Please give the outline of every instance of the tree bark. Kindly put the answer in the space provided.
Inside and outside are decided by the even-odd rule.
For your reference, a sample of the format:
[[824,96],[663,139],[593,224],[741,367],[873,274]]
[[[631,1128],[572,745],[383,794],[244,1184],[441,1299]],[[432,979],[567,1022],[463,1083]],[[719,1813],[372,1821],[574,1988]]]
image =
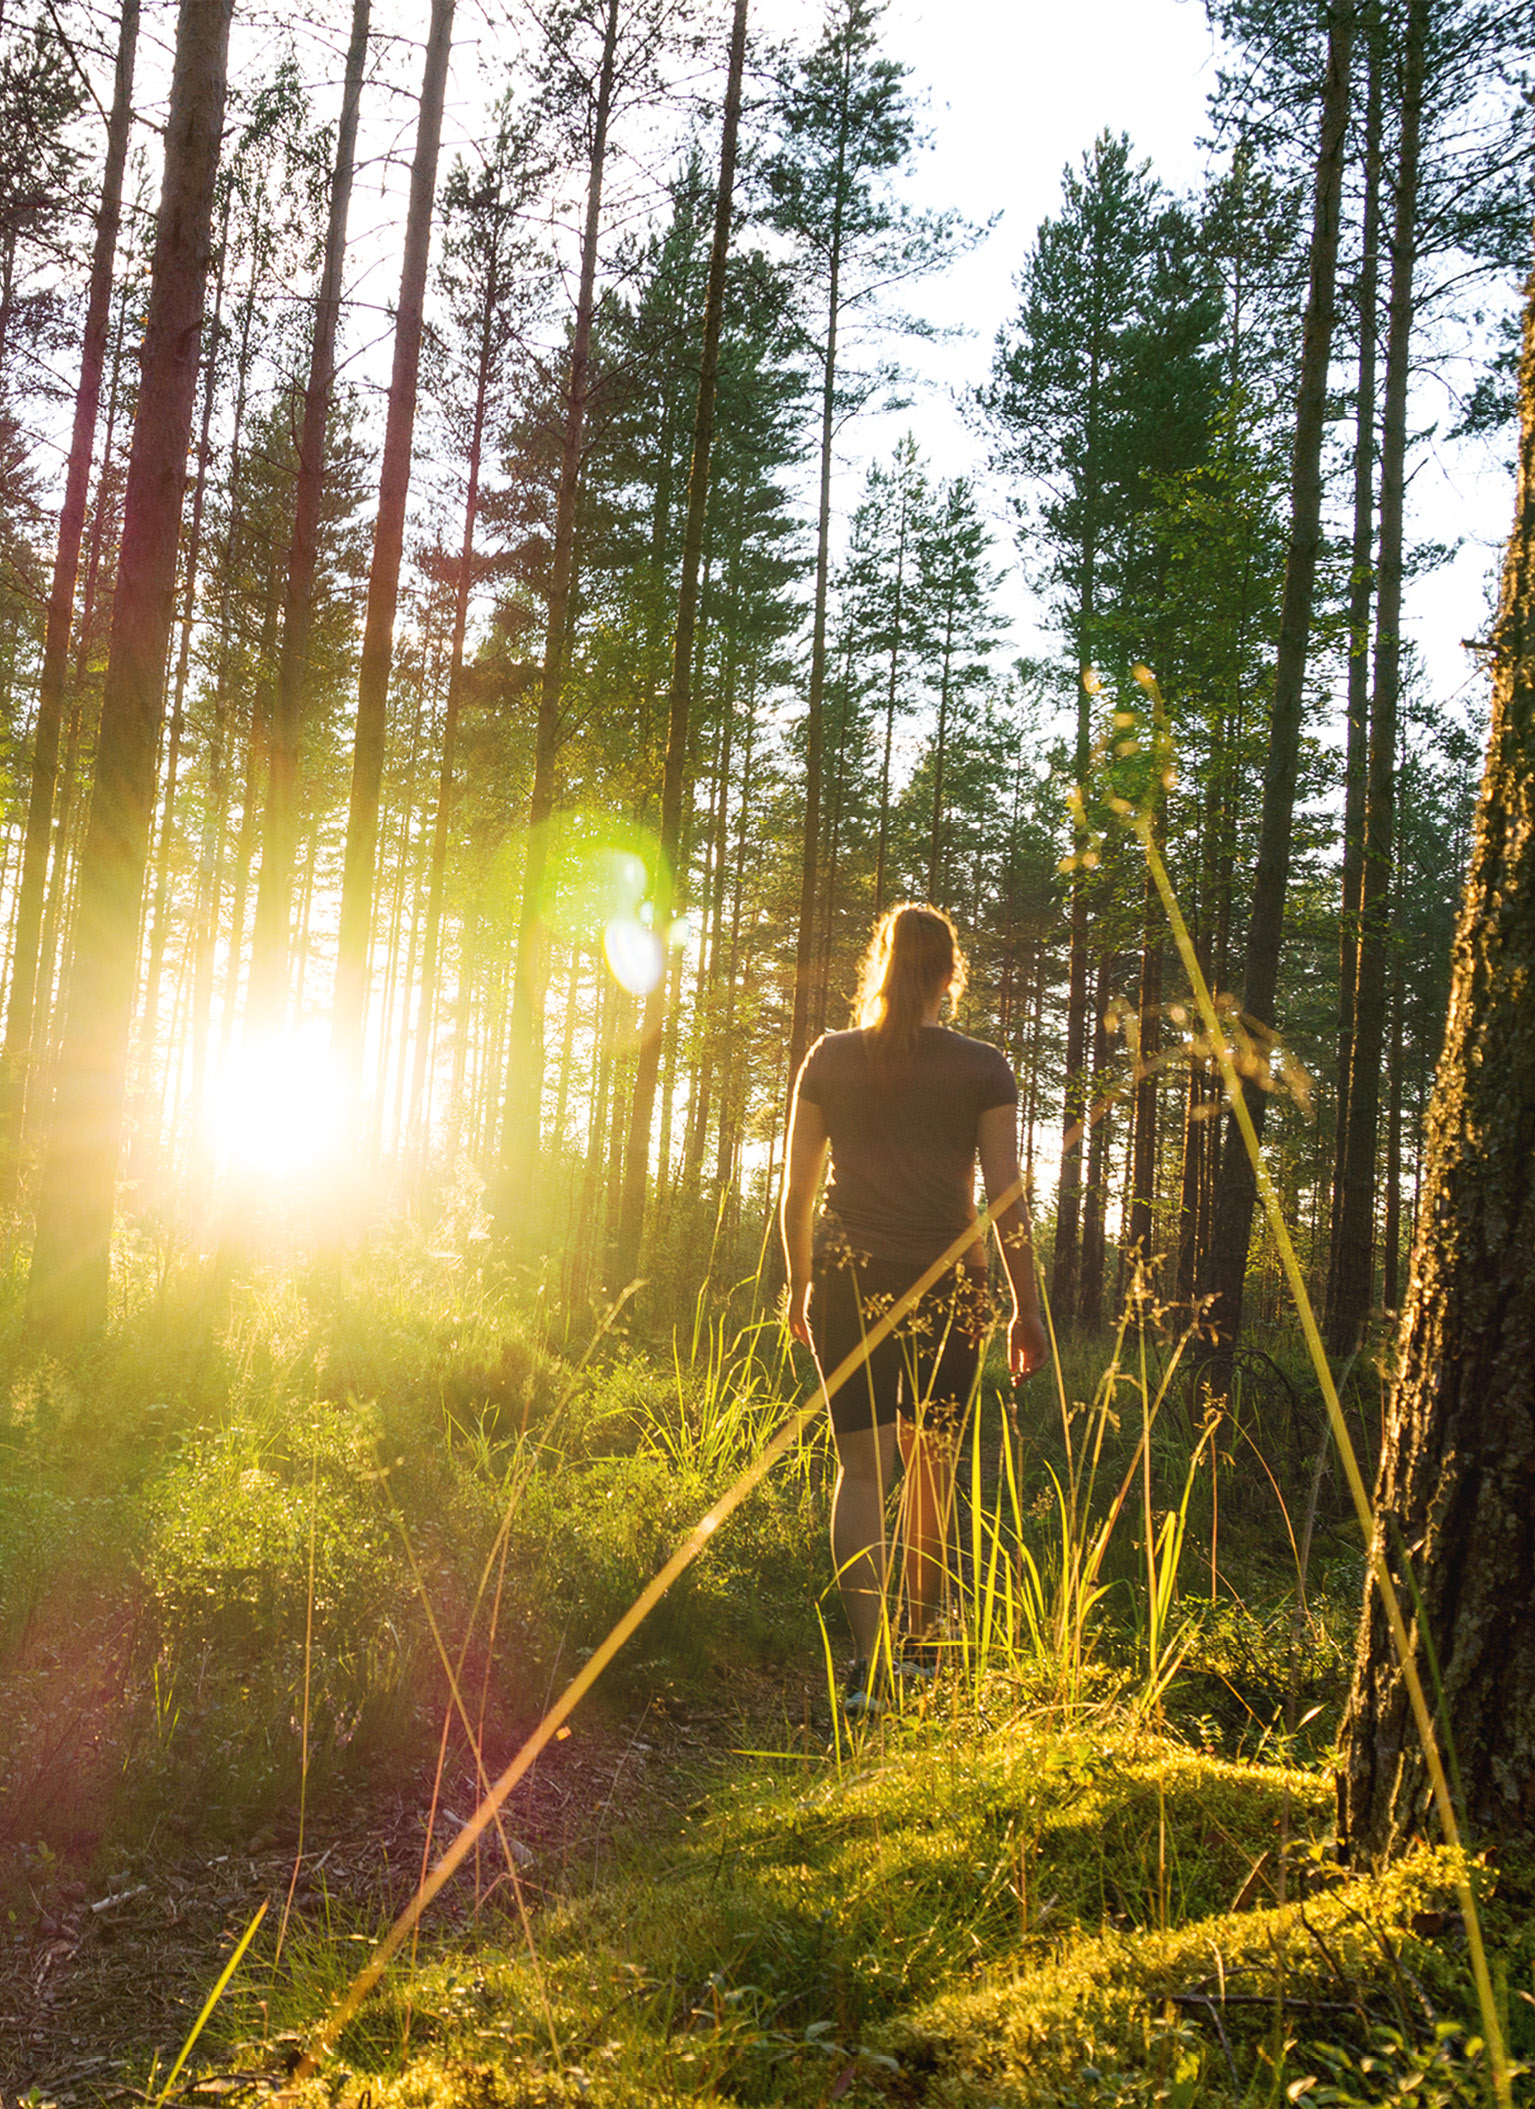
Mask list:
[[1376,389],[1380,152],[1383,56],[1376,8],[1367,23],[1369,62],[1364,159],[1365,180],[1358,293],[1359,339],[1354,467],[1354,511],[1349,600],[1349,651],[1346,717],[1336,1105],[1327,1308],[1330,1316],[1336,1303],[1336,1250],[1346,1160],[1359,935],[1360,875],[1362,869],[1368,760],[1369,622],[1374,590]]
[[[729,251],[747,22],[747,0],[735,0],[718,185],[706,295],[699,383],[695,415],[671,681],[661,803],[660,870],[653,900],[654,925],[665,945],[673,918],[676,875],[681,850],[684,779],[690,728],[692,679],[726,275]],[[615,1254],[617,1277],[626,1282],[637,1270],[642,1242],[652,1119],[664,1024],[668,975],[664,971],[646,998],[639,1046]]]
[[1392,273],[1383,410],[1379,574],[1364,850],[1360,881],[1359,935],[1346,1156],[1336,1240],[1336,1263],[1329,1346],[1334,1355],[1346,1356],[1360,1343],[1369,1317],[1373,1287],[1381,1072],[1384,1051],[1394,849],[1409,368],[1412,342],[1420,145],[1429,0],[1412,0],[1407,16],[1399,157],[1392,243]]
[[122,184],[132,118],[132,94],[140,0],[123,0],[100,205],[98,210],[71,439],[47,617],[37,716],[33,736],[33,760],[3,1048],[0,1052],[0,1208],[13,1207],[19,1190],[20,1159],[38,982],[39,944],[45,899],[72,616],[105,359],[110,330],[114,267],[121,212]]
[[361,1089],[377,847],[394,630],[410,474],[424,303],[444,99],[455,0],[432,0],[411,178],[379,494],[360,667],[351,794],[343,873],[333,1030],[337,1053],[355,1092]]
[[325,443],[334,385],[335,359],[360,100],[369,33],[371,0],[353,0],[352,26],[345,64],[325,239],[300,434],[277,681],[270,726],[262,856],[254,921],[247,1024],[258,1033],[274,1031],[281,1024],[288,984],[290,903],[298,828],[297,774],[326,472]]
[[1107,956],[1100,961],[1091,1020],[1091,1076],[1086,1095],[1088,1110],[1099,1109],[1087,1136],[1087,1175],[1083,1190],[1079,1293],[1075,1322],[1085,1334],[1096,1330],[1102,1323],[1106,1234],[1107,1166],[1113,1107],[1103,1096],[1103,1084],[1111,1053],[1104,1021],[1109,997],[1110,963]]
[[56,1102],[42,1178],[28,1301],[33,1320],[62,1338],[80,1338],[106,1319],[111,1231],[156,755],[164,705],[164,667],[173,611],[177,550],[210,250],[211,213],[223,115],[231,0],[181,0],[150,291],[89,826],[82,854],[74,946]]
[[[1350,68],[1355,11],[1353,0],[1336,0],[1328,19],[1328,53],[1315,177],[1308,297],[1305,311],[1292,462],[1291,516],[1257,857],[1243,984],[1243,1012],[1261,1028],[1272,1026],[1282,940],[1316,568],[1321,544],[1322,449],[1327,417],[1327,378],[1333,336],[1342,185],[1350,99]],[[1232,1116],[1228,1116],[1214,1210],[1211,1315],[1218,1342],[1228,1348],[1238,1336],[1256,1190],[1255,1172]],[[1254,1125],[1261,1139],[1268,1094],[1250,1082],[1244,1086]]]
[[548,940],[542,912],[560,730],[560,704],[575,565],[576,511],[587,400],[601,209],[620,20],[619,0],[609,0],[595,104],[578,290],[566,387],[547,612],[509,1034],[511,1044],[501,1172],[495,1201],[495,1229],[503,1241],[524,1223],[541,1130],[543,1004],[548,972]]
[[458,580],[456,586],[435,815],[429,857],[419,993],[406,1126],[416,1155],[424,1161],[430,1120],[422,1113],[436,1013],[436,987],[447,845],[454,800],[454,776],[468,606],[472,581],[474,536],[478,517],[480,476],[486,406],[490,382],[490,317],[493,288],[486,301],[486,327],[482,339],[468,460],[468,478]]
[[1153,1212],[1156,1188],[1162,969],[1162,915],[1153,883],[1148,873],[1143,899],[1142,948],[1139,988],[1130,1195],[1125,1243],[1128,1254],[1148,1268],[1153,1258]]
[[[1455,947],[1446,1037],[1430,1111],[1423,1191],[1376,1503],[1377,1545],[1397,1576],[1410,1560],[1422,1608],[1403,1598],[1425,1690],[1441,1685],[1444,1741],[1453,1747],[1471,1849],[1535,1843],[1535,1016],[1529,997],[1535,978],[1535,279],[1531,283],[1524,328],[1518,497],[1495,632],[1492,727]],[[1373,1589],[1364,1606],[1354,1678],[1342,1735],[1341,1834],[1352,1859],[1378,1861],[1431,1827],[1430,1786],[1382,1609]]]
[[902,651],[905,640],[905,577],[910,499],[909,478],[903,469],[899,485],[899,517],[885,703],[874,896],[875,919],[883,915],[886,891],[894,717],[896,710]]
[[140,1185],[151,1173],[158,1155],[163,1097],[150,1087],[158,1036],[158,1017],[169,911],[173,834],[181,752],[185,725],[184,710],[201,559],[203,525],[220,341],[229,212],[227,200],[218,245],[218,262],[208,340],[195,478],[185,556],[179,641],[172,690],[164,798],[161,813],[139,1045],[145,1087],[130,1151],[130,1180]]

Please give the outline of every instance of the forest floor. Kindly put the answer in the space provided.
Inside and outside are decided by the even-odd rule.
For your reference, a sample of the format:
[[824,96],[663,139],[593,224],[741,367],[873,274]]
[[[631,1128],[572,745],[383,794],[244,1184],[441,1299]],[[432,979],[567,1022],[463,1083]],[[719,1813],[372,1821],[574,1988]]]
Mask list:
[[[443,1767],[420,1763],[405,1776],[313,1813],[300,1849],[295,1816],[256,1829],[242,1846],[208,1855],[167,1834],[112,1856],[106,1877],[93,1837],[44,1866],[10,1867],[2,1905],[8,1920],[0,1949],[0,2102],[41,2098],[60,2106],[153,2098],[231,1950],[264,1904],[267,1937],[285,1920],[289,1952],[329,1944],[353,1967],[365,1959],[372,1941],[411,1900],[426,1864],[444,1851],[479,1799],[475,1766],[458,1750]],[[636,1838],[665,1832],[728,1770],[735,1752],[782,1733],[786,1707],[825,1715],[826,1692],[747,1674],[716,1710],[665,1701],[617,1711],[593,1702],[579,1711],[569,1736],[551,1745],[508,1802],[504,1816],[529,1909],[599,1887]],[[517,1939],[515,1907],[494,1830],[433,1906],[422,1937],[426,1957]],[[285,2081],[300,2033],[277,2027],[244,2046],[236,2069],[195,2060],[188,2099],[206,2101],[248,2089],[262,2092]],[[262,2003],[254,1975],[241,1989],[246,2014]],[[13,1679],[0,1679],[0,1706],[18,1696]],[[14,1753],[18,1714],[8,1709]]]
[[[491,1829],[301,2092],[306,2109],[535,2109],[535,2105],[926,2103],[951,2109],[1142,2109],[1270,2103],[1481,2102],[1487,2080],[1458,1909],[1432,1854],[1370,1879],[1333,1863],[1331,1764],[1363,1573],[1350,1522],[1318,1463],[1314,1406],[1275,1362],[1205,1431],[1166,1384],[1104,1340],[1072,1349],[1055,1398],[1036,1386],[1015,1440],[988,1388],[968,1461],[978,1497],[959,1528],[950,1660],[937,1685],[854,1731],[831,1704],[818,1609],[839,1630],[824,1554],[830,1455],[812,1428],[678,1580],[506,1804],[509,1866]],[[674,1548],[762,1446],[801,1383],[773,1317],[680,1326],[673,1342],[607,1341],[571,1360],[511,1303],[404,1240],[341,1267],[273,1272],[219,1305],[167,1291],[80,1366],[61,1370],[0,1335],[0,2109],[295,2099],[291,2070],[479,1797],[449,1687],[472,1700],[484,1776],[493,1779]],[[1535,1918],[1507,1892],[1487,1920],[1516,2053],[1535,2051]],[[226,1965],[231,1975],[184,2065],[176,2063]]]

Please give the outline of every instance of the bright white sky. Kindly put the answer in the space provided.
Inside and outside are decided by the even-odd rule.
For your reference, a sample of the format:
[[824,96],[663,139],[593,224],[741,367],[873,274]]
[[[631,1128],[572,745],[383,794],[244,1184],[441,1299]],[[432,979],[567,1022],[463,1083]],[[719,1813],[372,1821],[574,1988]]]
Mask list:
[[[885,46],[911,68],[911,88],[926,97],[930,144],[911,189],[927,203],[955,206],[975,222],[1002,215],[989,239],[941,279],[915,291],[912,304],[943,324],[962,324],[972,336],[941,346],[912,346],[910,357],[933,384],[921,401],[893,419],[866,419],[848,433],[849,460],[840,500],[853,503],[866,459],[886,454],[908,426],[940,475],[981,467],[983,449],[953,409],[953,394],[984,376],[996,330],[1015,308],[1013,276],[1039,222],[1058,209],[1061,168],[1077,160],[1100,130],[1124,131],[1170,189],[1189,190],[1202,179],[1206,100],[1214,83],[1216,51],[1201,0],[1068,0],[1029,6],[1013,0],[892,0],[886,19]],[[1464,544],[1456,561],[1410,589],[1408,627],[1422,649],[1434,695],[1446,700],[1467,688],[1479,710],[1482,684],[1459,641],[1485,634],[1487,586],[1512,520],[1512,472],[1479,446],[1448,450],[1430,446],[1419,459],[1411,496],[1410,535]],[[1000,489],[993,487],[1001,556],[1009,560],[1008,600],[1014,651],[1045,645],[1033,626],[1037,611],[1018,577]],[[812,37],[821,18],[820,0],[754,0],[754,19],[775,33]],[[1423,425],[1444,414],[1442,400],[1422,404]]]

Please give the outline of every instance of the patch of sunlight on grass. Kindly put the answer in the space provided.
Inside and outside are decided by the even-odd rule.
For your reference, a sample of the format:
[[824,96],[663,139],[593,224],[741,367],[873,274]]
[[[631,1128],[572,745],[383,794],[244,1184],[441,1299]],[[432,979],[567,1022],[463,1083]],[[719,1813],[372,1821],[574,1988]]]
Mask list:
[[642,1847],[606,1888],[553,1906],[539,1920],[536,1974],[508,1925],[381,1989],[370,2025],[371,2053],[349,2042],[330,2073],[331,2101],[356,2102],[366,2084],[378,2109],[411,2109],[416,2102],[493,2109],[534,2102],[930,2100],[948,2104],[1218,2102],[1277,2099],[1303,2070],[1295,2039],[1346,2040],[1372,2017],[1398,2018],[1404,1986],[1440,1988],[1447,1966],[1412,1925],[1449,1887],[1441,1856],[1422,1854],[1380,1879],[1344,1877],[1323,1858],[1332,1794],[1318,1775],[1203,1756],[1121,1715],[1075,1726],[1039,1711],[1002,1720],[1002,1681],[962,1720],[929,1703],[870,1732],[851,1758],[814,1771],[764,1754],[698,1806],[672,1839]]

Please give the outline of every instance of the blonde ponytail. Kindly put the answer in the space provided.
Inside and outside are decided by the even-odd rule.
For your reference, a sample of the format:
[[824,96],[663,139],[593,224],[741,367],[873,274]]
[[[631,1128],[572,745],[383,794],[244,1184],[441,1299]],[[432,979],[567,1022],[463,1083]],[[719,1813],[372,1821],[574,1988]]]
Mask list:
[[858,996],[854,1008],[855,1023],[865,1031],[874,1077],[884,1086],[898,1081],[910,1063],[925,1015],[937,993],[947,984],[956,1005],[965,987],[966,965],[953,923],[946,914],[931,907],[906,903],[888,910],[877,924],[862,962]]

